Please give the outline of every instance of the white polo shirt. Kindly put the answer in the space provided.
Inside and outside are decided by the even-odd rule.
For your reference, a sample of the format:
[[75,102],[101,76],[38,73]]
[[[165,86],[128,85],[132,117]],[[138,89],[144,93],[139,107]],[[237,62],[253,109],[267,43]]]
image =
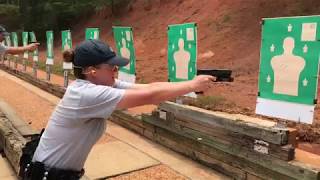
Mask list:
[[132,84],[116,80],[115,87],[96,85],[88,81],[78,79],[69,85],[64,96],[57,106],[52,115],[42,136],[33,158],[33,162],[39,161],[50,167],[74,170],[81,170],[83,167],[89,153],[93,146],[104,133],[106,129],[106,120],[112,113],[123,96],[126,88],[130,88]]
[[0,55],[3,55],[5,52],[7,48],[7,46],[4,46],[1,42],[0,44]]

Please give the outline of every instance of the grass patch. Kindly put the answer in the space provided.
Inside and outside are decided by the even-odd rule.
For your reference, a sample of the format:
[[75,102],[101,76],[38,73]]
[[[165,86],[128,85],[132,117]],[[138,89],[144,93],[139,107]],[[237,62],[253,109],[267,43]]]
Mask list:
[[[54,74],[58,75],[63,76],[64,70],[63,72],[62,63],[57,63],[53,65],[51,65],[51,73]],[[46,66],[48,66],[44,63],[46,62],[40,61],[38,63],[38,69],[44,71],[46,71]],[[31,65],[32,67],[32,64]]]
[[223,104],[226,100],[224,97],[218,96],[199,96],[194,102],[194,106],[200,107],[206,109],[212,109],[217,107],[218,106]]
[[236,104],[227,100],[227,99],[221,96],[206,96],[200,95],[196,98],[185,97],[181,97],[182,99],[183,104],[189,105],[205,109],[209,110],[222,111],[229,111],[237,106],[236,105]]
[[[51,74],[53,74],[58,75],[63,77],[64,75],[64,69],[61,67],[63,67],[63,63],[59,62],[60,63],[56,63],[53,65],[51,65]],[[38,64],[38,69],[43,71],[46,72],[46,66],[45,62],[41,61],[39,61]],[[75,78],[73,72],[74,71],[70,71],[69,75],[69,79],[70,79],[74,80]],[[30,67],[32,67],[32,61],[30,64]]]
[[19,15],[19,7],[14,5],[12,5],[0,4],[0,15],[7,15],[5,16],[10,15],[10,16],[13,15]]
[[228,15],[224,15],[222,19],[222,23],[226,23],[230,21],[231,19],[232,18]]

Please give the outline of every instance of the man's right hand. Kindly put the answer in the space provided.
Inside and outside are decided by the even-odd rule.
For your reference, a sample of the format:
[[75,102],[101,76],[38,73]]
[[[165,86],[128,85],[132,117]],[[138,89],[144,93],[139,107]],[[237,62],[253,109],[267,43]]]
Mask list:
[[199,75],[195,77],[192,81],[193,86],[192,87],[194,92],[203,92],[209,89],[213,86],[215,79],[216,81],[215,77],[208,75]]
[[26,49],[29,51],[33,51],[37,49],[40,44],[41,43],[32,43],[28,45],[27,44]]

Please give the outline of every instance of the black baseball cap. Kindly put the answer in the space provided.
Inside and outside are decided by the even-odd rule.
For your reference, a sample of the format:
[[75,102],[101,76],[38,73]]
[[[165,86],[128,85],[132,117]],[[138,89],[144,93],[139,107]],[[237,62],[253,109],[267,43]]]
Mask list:
[[74,55],[74,65],[77,66],[84,68],[85,67],[97,65],[102,64],[107,64],[119,66],[126,66],[129,62],[129,60],[116,55],[116,54],[109,45],[105,43],[100,40],[95,40],[89,39],[91,40],[86,40],[81,43],[75,48]]
[[8,36],[11,34],[9,33],[8,33],[4,27],[0,25],[0,34],[2,34],[4,36]]

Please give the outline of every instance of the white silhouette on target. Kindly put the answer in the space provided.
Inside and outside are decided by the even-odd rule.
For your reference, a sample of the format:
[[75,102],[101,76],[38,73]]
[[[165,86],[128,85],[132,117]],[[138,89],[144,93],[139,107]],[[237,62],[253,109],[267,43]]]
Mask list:
[[181,37],[178,42],[178,44],[179,50],[174,53],[174,59],[176,67],[176,78],[184,79],[188,79],[188,68],[190,60],[190,53],[184,49],[184,41]]
[[126,41],[123,37],[122,39],[122,47],[120,49],[120,53],[122,57],[129,59],[129,63],[125,66],[123,67],[125,68],[129,70],[130,70],[130,51],[126,46]]
[[48,43],[48,56],[52,56],[52,44],[50,43]]
[[273,92],[279,94],[283,94],[295,96],[298,96],[299,78],[301,73],[305,66],[305,59],[299,56],[297,56],[293,54],[293,50],[295,46],[295,42],[294,38],[290,37],[288,37],[284,39],[283,43],[283,47],[284,51],[282,55],[276,56],[274,56],[271,60],[271,66],[273,70],[274,74],[274,83]]
[[65,38],[64,41],[64,50],[68,50],[72,47],[70,47],[68,42],[68,38]]
[[94,39],[98,39],[98,31],[94,31],[93,37]]
[[50,56],[51,58],[52,54],[52,48],[53,50],[52,45],[52,38],[51,35],[48,41],[47,46],[48,50],[47,48],[48,52],[48,56]]

